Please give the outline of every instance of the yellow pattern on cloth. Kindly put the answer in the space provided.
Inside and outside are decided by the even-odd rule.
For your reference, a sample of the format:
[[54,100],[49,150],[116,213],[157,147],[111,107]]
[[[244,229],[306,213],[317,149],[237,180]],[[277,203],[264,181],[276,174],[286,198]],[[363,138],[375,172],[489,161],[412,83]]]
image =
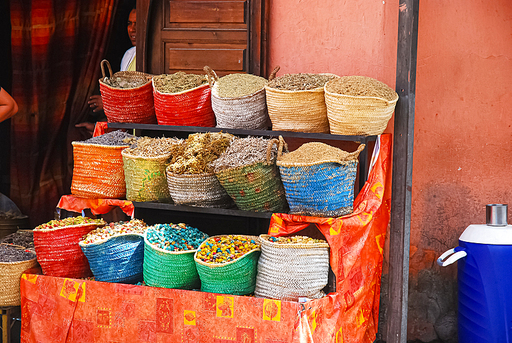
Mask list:
[[136,71],[136,56],[134,56],[127,69],[127,71]]

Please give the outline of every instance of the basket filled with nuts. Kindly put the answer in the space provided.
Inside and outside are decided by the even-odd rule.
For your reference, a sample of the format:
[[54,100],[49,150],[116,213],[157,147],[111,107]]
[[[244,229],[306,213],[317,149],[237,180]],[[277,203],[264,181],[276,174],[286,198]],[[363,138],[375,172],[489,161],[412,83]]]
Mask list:
[[18,306],[21,304],[20,283],[20,279],[24,271],[36,266],[37,266],[36,253],[32,250],[30,250],[25,247],[6,243],[0,243],[0,306]]
[[202,243],[195,254],[194,258],[201,282],[201,291],[216,293],[239,295],[245,295],[253,293],[255,288],[258,261],[260,254],[260,241],[257,236],[237,235],[221,235],[219,236],[212,236]]
[[143,248],[144,236],[144,232],[147,227],[144,221],[137,219],[133,219],[128,222],[113,222],[103,227],[94,230],[85,235],[79,243],[80,247],[87,258],[92,272],[96,281],[124,283],[134,283],[141,282],[143,278],[143,264],[144,252]]
[[[104,111],[107,118],[108,122],[139,123],[150,124],[156,123],[153,95],[151,80],[152,76],[148,74],[135,71],[121,71],[113,74],[110,64],[107,60],[102,60],[101,67],[103,78],[99,80],[100,90]],[[110,75],[105,75],[105,65],[107,65]]]
[[267,110],[265,92],[265,86],[268,82],[265,78],[255,75],[239,73],[229,74],[219,78],[213,69],[205,65],[204,70],[207,74],[209,84],[211,88],[211,96],[212,108],[215,114],[216,122],[216,126],[222,128],[247,129],[267,129],[270,123]]
[[164,74],[156,76],[152,79],[152,84],[154,96],[155,111],[158,124],[162,125],[185,126],[215,127],[215,117],[211,103],[211,92],[205,75],[189,74],[182,72],[178,72],[173,74]]

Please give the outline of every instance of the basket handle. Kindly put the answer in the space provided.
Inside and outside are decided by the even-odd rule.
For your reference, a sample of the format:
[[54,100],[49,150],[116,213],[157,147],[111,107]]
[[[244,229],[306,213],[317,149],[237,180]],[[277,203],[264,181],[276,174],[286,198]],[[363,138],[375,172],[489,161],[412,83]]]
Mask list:
[[356,151],[353,152],[348,154],[348,157],[352,157],[357,158],[361,152],[362,151],[364,150],[365,146],[365,144],[360,144]]
[[269,141],[267,147],[266,159],[266,163],[267,165],[271,164],[271,154],[274,143],[275,145],[276,143],[279,148],[279,140],[275,138],[270,140]]
[[278,151],[277,156],[278,158],[282,156],[283,150],[284,147],[285,151],[288,151],[288,146],[283,137],[280,134],[279,139]]
[[272,81],[276,76],[277,72],[280,70],[280,66],[276,66],[269,76],[268,81]]
[[202,69],[206,72],[206,74],[210,87],[213,87],[216,81],[218,81],[219,78],[214,70],[208,66],[206,66]]
[[109,64],[108,60],[105,59],[101,61],[100,65],[102,73],[103,79],[107,76],[105,74],[104,64],[106,64],[108,68],[110,74],[109,78],[111,78],[113,75],[112,69],[110,63]]

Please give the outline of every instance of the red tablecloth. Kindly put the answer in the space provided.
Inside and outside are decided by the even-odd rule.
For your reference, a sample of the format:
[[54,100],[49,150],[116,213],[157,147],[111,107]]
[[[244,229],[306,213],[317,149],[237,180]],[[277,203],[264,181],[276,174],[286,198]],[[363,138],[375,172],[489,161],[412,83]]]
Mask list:
[[59,208],[79,213],[86,209],[90,209],[94,215],[102,214],[106,214],[116,206],[120,208],[126,215],[131,216],[133,215],[134,209],[132,202],[127,200],[111,199],[95,199],[81,198],[71,195],[63,195],[57,204],[57,208]]

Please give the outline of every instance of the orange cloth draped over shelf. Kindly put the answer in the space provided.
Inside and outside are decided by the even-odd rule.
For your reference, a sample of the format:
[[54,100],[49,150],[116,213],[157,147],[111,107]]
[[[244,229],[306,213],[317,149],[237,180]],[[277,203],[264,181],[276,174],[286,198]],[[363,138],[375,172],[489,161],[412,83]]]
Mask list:
[[108,122],[107,122],[99,121],[101,122],[96,122],[93,133],[93,137],[96,137],[116,130],[111,129],[108,129]]
[[65,195],[60,198],[57,208],[59,208],[79,213],[86,209],[91,209],[92,214],[96,215],[101,214],[105,214],[117,206],[128,216],[132,216],[134,211],[134,207],[131,201],[126,200],[114,199],[96,199],[82,198],[71,195]]
[[321,299],[308,301],[304,304],[252,297],[235,296],[210,293],[51,277],[27,273],[21,279],[22,310],[21,341],[37,343],[56,342],[190,342],[235,343],[283,343],[287,342],[370,343],[376,338],[384,241],[390,215],[391,135],[382,135],[376,145],[377,158],[372,159],[372,168],[367,182],[355,200],[353,213],[339,218],[321,218],[282,214],[273,214],[268,234],[278,236],[296,233],[314,223],[330,244],[331,266],[336,276],[336,291]]

